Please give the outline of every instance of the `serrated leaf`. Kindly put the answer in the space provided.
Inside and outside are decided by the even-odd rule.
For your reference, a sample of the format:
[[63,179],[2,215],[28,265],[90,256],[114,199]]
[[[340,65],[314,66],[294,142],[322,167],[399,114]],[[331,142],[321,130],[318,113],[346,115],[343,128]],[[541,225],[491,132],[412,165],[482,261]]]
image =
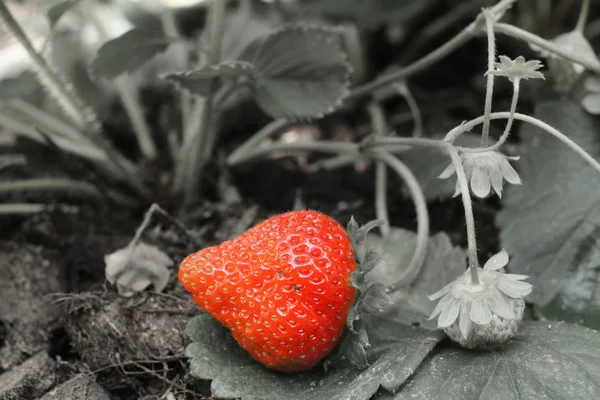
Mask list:
[[240,55],[239,60],[248,62],[256,68],[257,81],[253,91],[254,97],[261,109],[274,118],[305,119],[321,117],[334,111],[341,103],[348,91],[351,68],[342,49],[338,43],[338,33],[331,29],[302,27],[285,27],[272,34],[253,41]]
[[55,26],[64,14],[74,7],[79,4],[81,0],[64,0],[52,5],[48,9],[46,13],[51,28]]
[[392,304],[391,298],[387,292],[386,286],[381,283],[375,283],[369,287],[362,297],[361,306],[361,310],[366,313],[371,314],[376,313],[383,312],[388,305]]
[[405,326],[393,319],[380,319],[369,321],[368,325],[369,333],[379,340],[367,348],[367,356],[372,364],[368,367],[358,368],[351,367],[349,363],[337,363],[326,371],[319,367],[307,372],[285,374],[270,370],[251,360],[235,343],[229,332],[207,314],[203,314],[191,321],[186,333],[197,340],[188,349],[188,354],[194,357],[191,362],[191,373],[203,379],[212,379],[211,390],[213,397],[226,399],[237,398],[244,400],[369,400],[382,385],[387,388],[397,390],[400,385],[416,371],[420,363],[441,339],[443,335]]
[[[395,314],[407,324],[419,323],[424,327],[430,329],[437,329],[435,322],[426,320],[433,310],[435,303],[430,301],[427,296],[434,293],[464,273],[466,266],[464,250],[452,245],[448,236],[444,233],[438,233],[429,239],[426,252],[426,256],[419,274],[412,285],[407,288],[389,294],[393,302],[388,308],[389,312]],[[369,274],[370,280],[390,285],[397,281],[411,261],[416,243],[416,236],[413,232],[393,227],[385,238],[375,234],[368,234],[367,239],[367,244],[383,255],[384,262]]]
[[244,77],[248,79],[250,83],[254,83],[254,77],[255,69],[252,64],[242,61],[232,61],[230,62],[225,62],[215,65],[202,67],[194,70],[172,73],[165,75],[164,78],[174,83],[180,88],[196,95],[206,96],[208,92],[210,82],[215,78],[226,79],[234,79]]
[[[508,267],[511,272],[530,275],[534,288],[528,299],[541,307],[546,307],[544,312],[574,322],[579,322],[596,328],[600,326],[600,253],[596,244],[599,236],[600,216],[600,176],[587,162],[555,138],[529,125],[524,125],[521,131],[522,144],[521,159],[516,165],[523,182],[523,188],[508,187],[504,200],[504,208],[498,215],[497,221],[501,229],[502,246],[512,255]],[[550,99],[539,104],[534,115],[564,133],[597,159],[600,154],[600,145],[598,138],[600,123],[596,118],[586,113],[579,104],[567,99]]]
[[96,55],[91,66],[92,70],[98,75],[105,78],[111,79],[125,73],[130,73],[135,71],[158,54],[165,51],[169,45],[169,40],[165,37],[160,29],[137,28],[137,27],[128,31],[116,38],[108,41],[101,46]]
[[[439,179],[438,176],[451,162],[450,158],[438,149],[429,147],[412,148],[398,155],[401,159],[411,170],[421,185],[424,195],[427,200],[437,200],[452,197],[455,191],[456,179],[456,175],[447,179]],[[480,135],[469,133],[465,133],[455,140],[454,144],[466,147],[478,147],[481,143],[481,139]],[[404,195],[409,196],[408,190],[404,184],[402,188]]]
[[526,322],[522,325],[516,338],[497,351],[475,352],[460,348],[448,342],[431,353],[418,369],[405,383],[400,392],[394,395],[390,393],[382,393],[375,397],[376,400],[395,400],[406,399],[429,400],[473,400],[477,399],[496,400],[544,399],[553,400],[592,400],[600,398],[600,332],[565,323],[541,322]]

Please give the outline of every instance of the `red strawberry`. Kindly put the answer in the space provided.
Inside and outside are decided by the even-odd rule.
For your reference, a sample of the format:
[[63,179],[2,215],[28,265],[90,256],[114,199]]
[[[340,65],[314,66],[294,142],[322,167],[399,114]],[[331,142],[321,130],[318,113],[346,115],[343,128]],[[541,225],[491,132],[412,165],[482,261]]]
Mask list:
[[316,211],[297,211],[275,216],[253,227],[237,238],[192,254],[182,261],[179,271],[179,280],[192,295],[197,304],[230,329],[237,342],[257,360],[270,368],[287,372],[307,370],[313,367],[335,347],[342,335],[347,314],[354,300],[355,291],[349,279],[356,266],[351,242],[342,226],[330,217]]

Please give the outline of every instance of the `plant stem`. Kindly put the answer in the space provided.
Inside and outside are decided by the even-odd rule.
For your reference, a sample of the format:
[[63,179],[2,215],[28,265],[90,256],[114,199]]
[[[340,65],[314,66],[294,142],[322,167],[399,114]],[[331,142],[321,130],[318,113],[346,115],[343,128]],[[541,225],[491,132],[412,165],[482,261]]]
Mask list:
[[405,82],[399,82],[393,85],[399,94],[403,97],[407,104],[409,108],[411,114],[413,118],[414,125],[412,137],[421,137],[423,132],[423,128],[422,115],[420,111],[419,107],[414,97]]
[[234,165],[237,165],[261,158],[267,155],[277,152],[317,152],[329,154],[352,155],[358,158],[359,156],[358,146],[355,144],[336,141],[299,141],[292,143],[275,143],[268,146],[259,147],[239,157],[236,161]]
[[583,66],[587,69],[600,74],[600,64],[592,63],[587,59],[579,57],[578,53],[565,50],[557,46],[551,42],[531,33],[509,24],[503,23],[495,23],[495,29],[496,33],[501,33],[530,43],[558,56],[575,63]]
[[447,56],[477,35],[476,27],[475,23],[471,23],[455,36],[443,45],[422,58],[407,66],[396,71],[392,72],[370,82],[355,88],[351,91],[345,100],[353,100],[372,93],[397,81],[405,79],[413,75],[426,69]]
[[[586,162],[600,173],[600,164],[582,148],[565,135],[553,127],[538,119],[530,116],[518,113],[514,113],[514,118],[528,123],[533,125],[554,136],[582,157]],[[451,131],[444,140],[453,140],[461,134],[468,131],[473,127],[483,122],[483,117],[481,116],[458,127],[459,129]],[[510,112],[498,112],[496,113],[492,113],[490,117],[493,119],[503,119],[510,118]],[[482,149],[479,151],[488,151],[488,148]]]
[[[499,149],[507,140],[511,130],[514,119],[517,104],[519,96],[520,83],[520,79],[518,78],[513,81],[513,94],[510,108],[509,113],[509,117],[504,131],[502,135],[496,143],[490,146],[485,149],[487,151],[495,151]],[[459,147],[457,146],[456,148],[461,151],[466,152],[480,152],[482,149],[476,149]]]
[[[195,108],[192,114],[192,120],[195,115],[200,115],[200,124],[197,131],[190,131],[184,139],[184,145],[189,140],[189,147],[183,149],[186,155],[181,161],[184,168],[180,173],[185,177],[183,181],[185,185],[183,189],[184,197],[184,209],[192,204],[199,192],[200,180],[199,175],[206,161],[204,154],[211,154],[203,147],[215,141],[207,137],[209,134],[216,135],[217,129],[210,124],[213,112],[213,98],[216,88],[217,79],[210,79],[206,96]],[[208,18],[209,47],[206,59],[208,65],[214,65],[220,61],[224,23],[226,11],[226,0],[211,1]]]
[[494,70],[494,64],[496,57],[496,52],[494,31],[493,22],[493,16],[490,10],[486,8],[483,12],[485,19],[488,43],[488,57],[487,80],[484,110],[485,119],[483,124],[481,142],[483,146],[487,145],[489,135],[490,123],[489,115],[491,114],[492,106],[494,80],[495,76],[490,72]]
[[5,203],[0,205],[0,215],[26,215],[38,213],[43,211],[47,209],[47,205],[45,204],[16,203]]
[[460,157],[456,149],[450,145],[447,148],[448,153],[456,169],[457,179],[461,192],[465,215],[467,235],[467,251],[469,262],[469,266],[471,274],[471,281],[474,286],[480,284],[478,273],[479,265],[477,255],[477,250],[475,229],[474,218],[470,193],[466,176]]
[[[178,28],[175,13],[172,9],[165,7],[161,13],[160,18],[163,30],[166,36],[178,40],[178,42],[173,44],[172,45],[177,61],[178,69],[185,69],[189,63],[189,58],[187,52],[185,43],[181,43],[179,42],[182,38]],[[180,103],[182,119],[182,128],[184,130],[189,117],[191,105],[191,97],[187,91],[182,90],[180,93]]]
[[[128,74],[122,74],[113,80],[116,89],[130,121],[137,140],[140,151],[145,158],[150,160],[156,158],[157,152],[150,129],[145,118],[145,117],[138,93]],[[101,38],[106,41],[111,39],[111,36],[102,20],[97,15],[94,11],[95,7],[95,0],[88,0],[83,5],[82,9],[86,18],[93,23]]]
[[[385,222],[380,225],[380,230],[383,237],[387,236],[390,230],[389,223],[389,217],[387,203],[387,171],[385,163],[382,161],[376,161],[375,170],[375,204],[376,218]],[[372,124],[375,137],[382,137],[386,135],[386,125],[384,113],[380,105],[376,102],[371,102],[368,107],[368,110],[371,117]]]
[[370,155],[384,163],[396,172],[401,179],[405,182],[411,194],[412,199],[416,209],[417,219],[417,235],[415,248],[413,256],[409,264],[395,283],[387,288],[390,293],[410,285],[419,274],[425,258],[429,236],[429,216],[426,201],[421,186],[410,169],[401,161],[396,157],[385,151],[381,150],[375,150],[368,153]]
[[44,58],[38,53],[18,22],[13,16],[5,1],[0,1],[0,19],[4,21],[7,28],[19,42],[31,58],[35,69],[39,76],[41,81],[47,85],[49,92],[63,108],[65,113],[76,126],[81,129],[86,129],[89,125],[85,106],[74,93],[69,90],[66,85],[59,76],[50,66]]
[[231,166],[238,164],[242,158],[255,147],[259,146],[264,140],[276,134],[289,125],[289,121],[282,119],[278,119],[271,122],[251,137],[244,143],[241,145],[227,158],[226,163]]
[[584,32],[588,17],[589,13],[590,5],[590,0],[583,0],[578,19],[575,29],[575,31],[578,31],[583,34]]

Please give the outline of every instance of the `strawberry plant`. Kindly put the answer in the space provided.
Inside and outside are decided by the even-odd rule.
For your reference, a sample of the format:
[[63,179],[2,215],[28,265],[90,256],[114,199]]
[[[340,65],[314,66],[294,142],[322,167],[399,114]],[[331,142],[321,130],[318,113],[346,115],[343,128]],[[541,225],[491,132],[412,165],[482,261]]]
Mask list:
[[[44,9],[49,25],[51,55],[38,51],[6,3],[0,3],[0,17],[30,58],[32,70],[0,81],[0,125],[20,136],[85,166],[85,177],[48,176],[0,182],[0,193],[67,192],[98,203],[108,200],[115,210],[149,208],[131,243],[105,256],[106,278],[121,296],[136,296],[152,285],[157,293],[175,287],[196,303],[184,333],[189,387],[197,380],[209,381],[209,395],[217,399],[488,399],[522,398],[597,399],[600,393],[600,323],[597,204],[600,163],[598,158],[597,81],[600,65],[586,28],[594,8],[589,0],[581,0],[570,28],[547,39],[530,27],[544,8],[523,0],[466,0],[439,17],[443,1],[213,0],[182,12],[200,15],[189,35],[176,7],[159,0],[141,2],[70,0],[49,2]],[[463,50],[477,66],[482,97],[466,121],[437,129],[412,84],[421,76],[448,75],[459,82],[463,75],[443,63]],[[312,183],[324,181],[328,194],[345,190],[326,181],[334,173],[351,177],[346,185],[368,174],[373,191],[359,198],[373,200],[362,214],[345,199],[331,212],[304,204],[299,194],[293,212],[283,205],[285,177],[273,184],[268,173],[291,165]],[[146,74],[175,95],[168,100],[176,111],[166,133],[152,125],[139,88]],[[200,222],[205,215],[245,206],[266,192],[282,204],[265,212],[234,217],[236,227],[219,236]],[[128,154],[110,134],[100,112],[109,92],[121,103],[135,144]],[[384,37],[400,55],[386,54],[384,65],[369,71],[361,60],[372,55],[361,43],[374,43]],[[78,29],[94,32],[95,39],[75,40],[81,54],[68,62],[59,56],[71,43],[57,39]],[[177,232],[167,246],[148,243],[161,235],[146,231],[156,214]],[[32,214],[47,209],[47,204],[13,201],[0,207],[0,214]],[[482,208],[491,215],[487,224],[498,230],[498,241],[482,250],[481,243],[491,231],[476,229]],[[14,152],[0,155],[0,170],[22,168],[28,161]],[[434,209],[441,203],[463,232],[452,235]],[[366,133],[347,135],[338,120],[366,120]],[[265,125],[252,135],[240,116],[246,109]],[[391,108],[403,106],[412,125],[392,123]],[[458,22],[465,21],[455,35],[444,41],[441,34]],[[397,223],[398,206],[389,199],[402,199],[403,226]],[[425,15],[436,19],[421,30],[418,24]],[[249,190],[241,191],[247,176],[254,175]],[[219,196],[216,212],[205,204]],[[244,133],[231,139],[231,125]],[[40,103],[35,94],[51,99],[50,105]],[[173,217],[156,204],[160,203],[177,215]]]

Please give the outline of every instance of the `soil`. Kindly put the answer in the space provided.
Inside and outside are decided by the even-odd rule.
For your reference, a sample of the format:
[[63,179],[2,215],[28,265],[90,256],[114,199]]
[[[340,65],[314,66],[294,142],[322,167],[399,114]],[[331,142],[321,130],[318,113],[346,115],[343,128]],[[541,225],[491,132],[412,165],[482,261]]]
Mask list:
[[[123,298],[105,281],[104,256],[128,244],[142,219],[144,210],[122,211],[109,204],[92,204],[68,195],[42,199],[57,205],[54,210],[31,216],[3,218],[0,233],[0,364],[0,399],[35,399],[47,393],[43,399],[209,399],[209,384],[192,379],[188,374],[183,331],[188,320],[199,310],[176,279],[176,267],[181,259],[195,249],[165,223],[145,235],[144,240],[165,250],[175,262],[168,286],[162,293],[147,291]],[[228,172],[221,159],[269,120],[250,104],[234,117],[235,123],[227,128],[203,177],[204,198],[201,204],[182,222],[196,234],[203,247],[237,236],[252,225],[269,216],[301,205],[327,213],[345,225],[352,216],[363,223],[375,218],[373,202],[373,168],[350,168],[310,175],[301,172],[298,157],[264,160]],[[477,40],[451,55],[447,60],[410,83],[424,114],[427,132],[444,132],[462,121],[479,115],[483,107],[484,85],[481,71],[485,70],[484,40]],[[18,142],[16,150],[35,162],[28,165],[26,170],[5,170],[2,177],[69,175],[98,182],[85,165],[32,144]],[[445,231],[455,245],[466,246],[463,209],[460,201],[455,199],[429,203],[432,233]],[[369,130],[364,108],[359,104],[314,125],[326,137],[345,136],[359,141]],[[498,250],[498,233],[493,220],[500,204],[492,200],[475,201],[474,207],[479,251],[484,259]],[[388,199],[391,225],[415,230],[416,226],[414,207],[400,192],[400,183],[392,179]],[[129,128],[118,103],[107,105],[105,126],[113,141],[132,157],[136,156]],[[370,33],[366,43],[375,43],[371,75],[375,75],[401,50],[381,39],[385,36],[383,30]],[[388,118],[397,132],[411,132],[411,122],[404,117],[408,110],[402,100],[385,103]],[[171,102],[173,95],[149,83],[143,93],[155,115],[161,104]],[[508,108],[510,87],[497,84],[497,108]],[[156,171],[169,165],[147,167],[146,176],[155,180]],[[526,95],[519,111],[530,112],[532,101]],[[169,209],[171,205],[165,195],[159,195],[161,205]],[[501,39],[498,45],[506,50],[509,44]],[[77,207],[66,208],[61,206],[65,201]]]

